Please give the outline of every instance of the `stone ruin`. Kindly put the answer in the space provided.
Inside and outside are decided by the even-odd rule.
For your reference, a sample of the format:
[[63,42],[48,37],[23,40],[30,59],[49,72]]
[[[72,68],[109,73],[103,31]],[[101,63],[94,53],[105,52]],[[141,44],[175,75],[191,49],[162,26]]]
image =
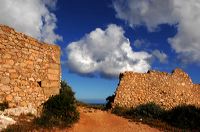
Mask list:
[[113,107],[117,106],[130,108],[131,107],[137,107],[138,105],[145,104],[150,102],[154,102],[154,103],[159,105],[163,108],[166,109],[170,109],[178,105],[186,104],[187,105],[193,105],[197,107],[200,107],[200,85],[198,84],[193,84],[192,80],[191,79],[188,75],[188,74],[183,71],[182,70],[177,68],[170,75],[170,73],[154,71],[150,71],[146,73],[142,73],[126,72],[120,74],[120,81],[117,89],[115,93],[115,96],[114,101],[112,107]]
[[51,45],[40,42],[33,38],[17,32],[13,29],[7,26],[0,25],[0,103],[5,101],[9,103],[9,107],[26,107],[30,105],[37,108],[39,106],[46,100],[47,100],[49,96],[54,95],[59,93],[60,84],[61,78],[60,55],[60,50],[59,46],[55,45]]

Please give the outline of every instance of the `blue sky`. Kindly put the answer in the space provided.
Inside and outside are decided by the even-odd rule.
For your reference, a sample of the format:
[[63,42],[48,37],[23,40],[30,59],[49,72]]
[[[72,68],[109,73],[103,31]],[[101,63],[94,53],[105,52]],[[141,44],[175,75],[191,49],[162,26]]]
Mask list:
[[118,77],[119,73],[128,70],[138,72],[145,72],[150,69],[171,72],[175,67],[180,67],[190,75],[194,83],[200,83],[198,75],[200,72],[200,52],[200,33],[199,29],[200,19],[200,1],[194,0],[168,0],[164,1],[154,0],[143,0],[139,1],[135,0],[51,0],[20,1],[10,0],[11,1],[2,0],[0,3],[0,23],[8,25],[21,32],[23,32],[43,41],[50,43],[56,43],[61,47],[62,51],[61,62],[62,60],[62,78],[68,82],[75,92],[78,99],[104,99],[108,96],[113,94],[118,84]]

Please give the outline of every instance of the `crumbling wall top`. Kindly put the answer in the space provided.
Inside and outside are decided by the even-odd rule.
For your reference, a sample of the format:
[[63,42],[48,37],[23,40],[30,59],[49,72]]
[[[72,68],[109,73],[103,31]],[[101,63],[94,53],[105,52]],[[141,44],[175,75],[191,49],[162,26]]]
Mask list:
[[136,107],[137,105],[144,104],[149,102],[153,102],[158,104],[167,109],[168,109],[181,104],[189,104],[193,105],[200,106],[200,85],[192,83],[192,80],[186,72],[179,68],[174,69],[171,73],[163,72],[151,70],[146,73],[126,72],[120,74],[119,79],[119,84],[116,90],[115,94],[116,94],[113,106],[120,105],[118,106],[132,107]]

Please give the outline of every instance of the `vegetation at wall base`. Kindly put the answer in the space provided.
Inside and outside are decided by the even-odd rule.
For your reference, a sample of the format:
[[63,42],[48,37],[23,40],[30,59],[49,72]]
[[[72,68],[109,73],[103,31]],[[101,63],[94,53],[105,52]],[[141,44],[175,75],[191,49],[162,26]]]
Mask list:
[[155,105],[157,104],[150,102],[152,103],[144,104],[143,104],[139,106],[134,109],[130,109],[125,113],[130,116],[134,115],[136,117],[144,117],[148,118],[159,119],[162,115],[164,112],[164,111],[159,105]]
[[151,125],[152,126],[162,129],[171,130],[178,130],[179,132],[179,129],[190,130],[195,130],[199,131],[200,129],[200,108],[194,107],[196,106],[186,105],[181,105],[174,108],[170,110],[166,110],[162,109],[159,105],[157,105],[154,103],[146,103],[148,104],[144,104],[137,106],[139,107],[131,108],[124,108],[117,106],[116,107],[112,109],[112,113],[116,114],[117,115],[122,116],[129,119],[133,121],[136,121]]
[[0,103],[0,111],[3,111],[9,107],[8,102],[2,102],[4,103]]
[[200,108],[194,107],[196,106],[188,105],[180,105],[182,106],[178,106],[169,111],[165,112],[163,116],[163,120],[172,125],[173,126],[186,129],[196,129],[200,130]]
[[113,94],[112,96],[108,96],[106,99],[107,103],[106,101],[106,109],[111,109],[112,108],[112,104],[114,101],[115,95]]
[[[69,87],[65,81],[63,81],[62,80],[61,85],[60,93],[49,98],[43,105],[41,116],[36,118],[35,116],[29,114],[25,115],[20,115],[19,119],[16,124],[11,125],[7,127],[8,128],[2,131],[11,132],[15,131],[24,132],[37,130],[42,131],[48,131],[45,129],[50,129],[49,131],[53,129],[51,128],[59,128],[68,127],[72,125],[74,123],[79,120],[79,112],[77,111],[77,107],[76,100],[74,96],[74,92],[72,90],[70,86]],[[30,121],[31,119],[31,123]]]
[[57,126],[64,127],[69,126],[75,122],[78,121],[79,117],[79,112],[77,111],[76,104],[76,100],[74,96],[74,92],[72,90],[70,86],[69,87],[65,81],[62,81],[61,84],[60,94],[59,95],[55,95],[51,97],[43,104],[43,108],[41,117],[35,120],[37,124],[42,125],[40,126],[50,127]]

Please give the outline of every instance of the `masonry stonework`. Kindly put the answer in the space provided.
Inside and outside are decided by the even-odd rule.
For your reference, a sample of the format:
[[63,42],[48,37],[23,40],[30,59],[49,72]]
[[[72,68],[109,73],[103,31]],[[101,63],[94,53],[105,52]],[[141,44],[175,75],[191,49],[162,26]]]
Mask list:
[[191,78],[185,72],[180,69],[176,68],[171,74],[169,73],[154,71],[150,71],[147,73],[139,73],[129,72],[121,73],[120,76],[120,81],[117,89],[115,93],[115,97],[113,105],[113,107],[118,106],[131,108],[129,107],[137,107],[138,105],[145,104],[151,102],[153,102],[159,105],[163,108],[166,109],[170,109],[178,105],[184,104],[191,105],[195,105],[196,107],[200,107],[200,85],[198,84],[193,84]]
[[15,32],[14,29],[8,27],[0,24],[0,103],[7,101],[10,107],[14,107],[19,106],[25,107],[31,105],[34,107],[40,106],[49,96],[54,95],[59,93],[61,72],[60,63],[60,50],[59,46],[46,44],[38,41],[35,39],[25,35],[22,33]]

